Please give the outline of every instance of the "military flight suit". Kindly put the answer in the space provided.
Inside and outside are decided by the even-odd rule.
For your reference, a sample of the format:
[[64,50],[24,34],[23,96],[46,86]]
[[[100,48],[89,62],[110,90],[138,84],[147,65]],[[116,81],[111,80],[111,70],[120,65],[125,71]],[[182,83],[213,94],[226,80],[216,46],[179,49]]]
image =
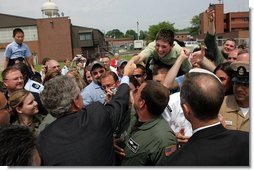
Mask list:
[[[33,120],[31,124],[29,125],[27,125],[36,136],[39,135],[38,128],[42,121],[45,117],[46,116],[42,115],[37,114],[33,116]],[[13,125],[21,125],[18,119],[11,124]]]
[[226,128],[229,129],[245,131],[249,132],[249,127],[250,123],[249,116],[249,111],[246,116],[244,116],[239,107],[235,99],[234,95],[230,95],[225,97],[223,102],[219,113],[224,117],[226,124]]
[[[176,136],[162,116],[158,118],[145,123],[137,122],[137,118],[132,116],[130,126],[127,133],[127,137],[125,143],[125,157],[122,161],[121,166],[153,166],[157,164],[161,160],[167,157],[175,151],[177,147],[177,141]],[[139,125],[135,127],[135,123],[139,123]]]

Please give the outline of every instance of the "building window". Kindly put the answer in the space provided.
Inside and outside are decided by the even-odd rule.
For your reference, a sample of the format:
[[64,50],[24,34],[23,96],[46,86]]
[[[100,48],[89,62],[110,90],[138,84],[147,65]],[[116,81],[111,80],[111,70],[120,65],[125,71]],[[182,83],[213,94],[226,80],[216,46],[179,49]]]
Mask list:
[[[38,40],[37,27],[35,26],[29,26],[25,27],[20,27],[24,32],[25,36],[24,34],[24,41],[36,41]],[[0,43],[8,43],[13,41],[12,33],[15,28],[0,28]]]
[[81,42],[83,40],[92,40],[92,35],[89,33],[85,33],[87,34],[80,34],[80,38]]

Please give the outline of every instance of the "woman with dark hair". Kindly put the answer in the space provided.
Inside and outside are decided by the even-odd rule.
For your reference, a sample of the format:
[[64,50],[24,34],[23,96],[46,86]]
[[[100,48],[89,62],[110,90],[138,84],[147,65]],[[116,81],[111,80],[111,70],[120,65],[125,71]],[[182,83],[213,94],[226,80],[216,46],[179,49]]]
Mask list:
[[232,81],[232,76],[233,72],[232,68],[230,66],[231,62],[225,62],[220,64],[215,68],[214,73],[221,81],[224,88],[225,96],[228,95],[233,94],[233,85],[231,79]]

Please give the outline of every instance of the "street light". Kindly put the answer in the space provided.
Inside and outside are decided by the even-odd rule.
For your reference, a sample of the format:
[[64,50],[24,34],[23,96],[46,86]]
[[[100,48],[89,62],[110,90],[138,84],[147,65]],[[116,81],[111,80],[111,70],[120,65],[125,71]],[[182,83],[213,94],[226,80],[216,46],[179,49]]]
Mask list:
[[137,38],[139,41],[139,22],[137,20]]

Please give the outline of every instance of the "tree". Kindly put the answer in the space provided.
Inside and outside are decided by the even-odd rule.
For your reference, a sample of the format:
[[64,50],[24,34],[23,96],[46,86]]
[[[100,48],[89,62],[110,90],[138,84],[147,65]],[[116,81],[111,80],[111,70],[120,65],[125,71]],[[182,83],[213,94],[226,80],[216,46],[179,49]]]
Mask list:
[[175,32],[176,30],[174,27],[174,23],[172,23],[164,21],[165,22],[160,22],[159,24],[155,25],[153,25],[149,26],[149,28],[148,32],[149,38],[150,40],[154,40],[156,37],[156,35],[160,29],[170,29]]
[[189,29],[190,34],[193,36],[195,36],[199,34],[200,20],[198,15],[196,15],[192,18],[190,24],[191,22],[191,27]]
[[127,30],[125,34],[125,37],[128,38],[133,38],[134,40],[137,39],[137,34],[134,30],[130,29],[131,30]]
[[140,32],[139,39],[144,40],[148,40],[149,36],[147,31],[140,30]]
[[107,32],[106,35],[107,37],[116,38],[123,38],[124,37],[124,33],[117,29],[113,29],[113,30]]

